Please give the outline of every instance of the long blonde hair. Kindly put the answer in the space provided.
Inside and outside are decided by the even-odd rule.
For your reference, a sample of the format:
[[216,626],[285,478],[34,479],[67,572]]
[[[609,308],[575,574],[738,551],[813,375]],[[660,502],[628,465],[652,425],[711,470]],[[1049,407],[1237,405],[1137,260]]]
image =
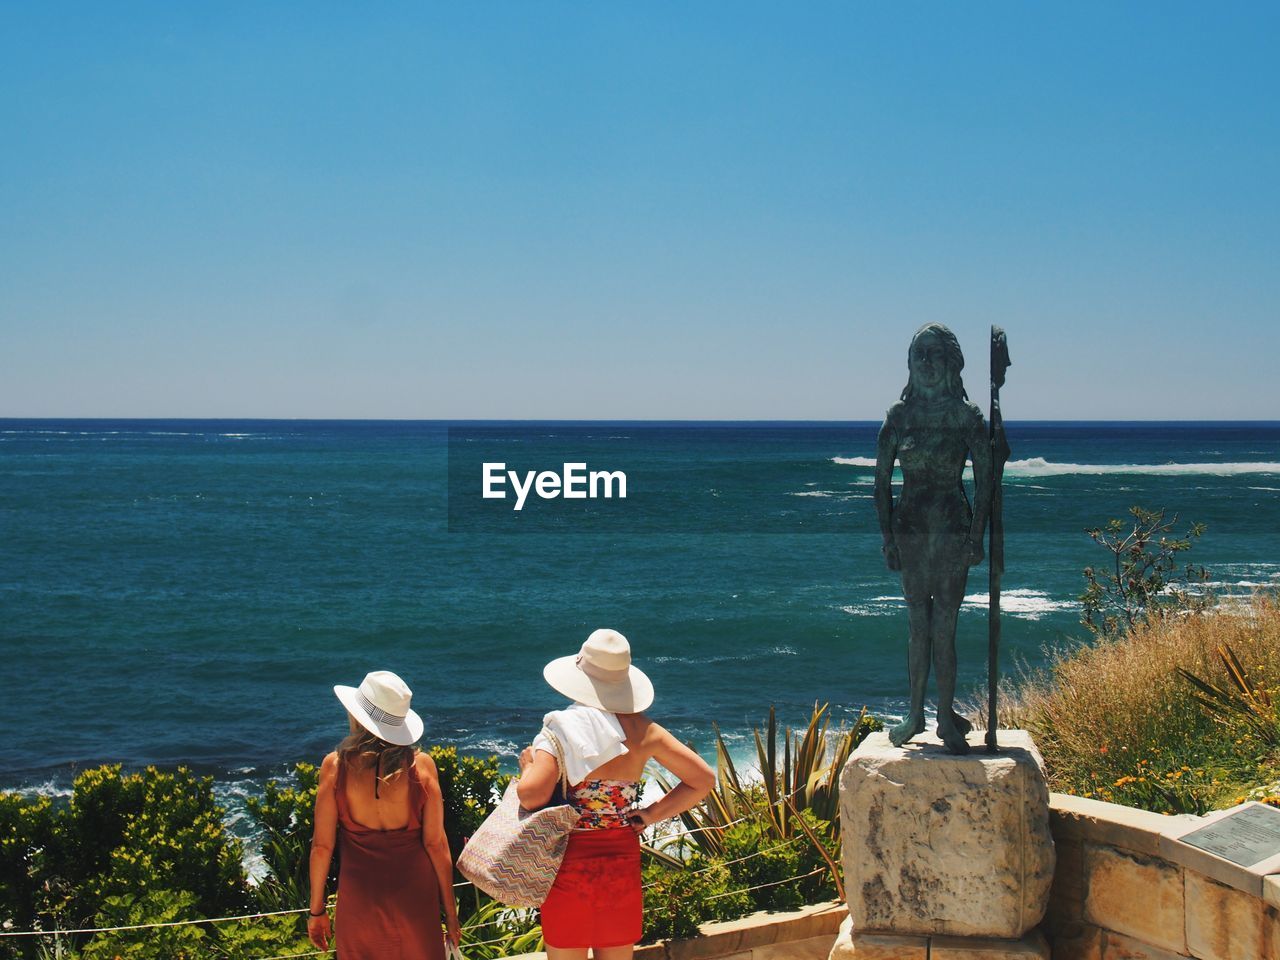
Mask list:
[[377,779],[385,783],[394,780],[412,763],[418,749],[416,745],[404,746],[392,744],[378,737],[350,716],[350,733],[337,747],[339,761],[352,767],[373,768]]

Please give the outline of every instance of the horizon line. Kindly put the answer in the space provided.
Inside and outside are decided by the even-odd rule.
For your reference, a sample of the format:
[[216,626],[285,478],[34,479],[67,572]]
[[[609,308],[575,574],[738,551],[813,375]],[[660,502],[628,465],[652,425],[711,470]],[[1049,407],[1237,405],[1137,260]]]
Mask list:
[[[738,418],[566,418],[560,417],[540,418],[352,417],[187,416],[0,416],[0,423],[31,422],[187,422],[330,423],[356,423],[521,424],[659,424],[676,423],[699,424],[872,424],[883,422],[882,417],[872,419]],[[1200,419],[1178,418],[1141,419],[1021,418],[1004,418],[1003,423],[1010,424],[1218,424],[1280,425],[1280,419]]]

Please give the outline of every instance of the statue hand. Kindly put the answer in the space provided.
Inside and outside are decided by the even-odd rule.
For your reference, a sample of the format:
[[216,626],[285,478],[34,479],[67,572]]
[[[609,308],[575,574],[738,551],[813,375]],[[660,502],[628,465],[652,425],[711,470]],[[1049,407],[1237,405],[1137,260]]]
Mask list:
[[964,550],[963,559],[966,566],[975,566],[982,562],[984,558],[984,553],[981,540],[976,540],[966,539]]
[[883,551],[888,569],[896,572],[901,570],[901,560],[898,548],[895,543],[888,543],[883,546]]

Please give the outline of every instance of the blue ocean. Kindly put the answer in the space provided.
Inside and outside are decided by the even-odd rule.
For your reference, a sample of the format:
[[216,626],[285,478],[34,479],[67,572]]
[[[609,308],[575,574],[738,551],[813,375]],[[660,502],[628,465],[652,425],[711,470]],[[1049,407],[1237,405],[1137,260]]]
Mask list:
[[[658,690],[653,715],[706,752],[715,722],[742,752],[772,704],[783,722],[804,723],[815,702],[829,704],[837,721],[901,711],[905,687],[905,617],[896,577],[884,567],[871,493],[876,423],[718,423],[458,424],[402,421],[18,420],[0,420],[0,727],[0,787],[64,791],[77,770],[102,762],[188,764],[215,777],[228,796],[248,790],[297,759],[319,759],[346,727],[331,685],[358,682],[368,669],[394,669],[410,683],[430,741],[501,755],[508,765],[558,699],[540,678],[545,661],[572,652],[596,626],[620,629]],[[1005,476],[1004,670],[1038,663],[1048,645],[1080,642],[1081,568],[1104,557],[1083,531],[1140,503],[1208,525],[1191,556],[1209,568],[1214,589],[1226,597],[1280,584],[1280,423],[1009,423],[1013,453]],[[582,502],[596,522],[579,524],[576,504],[560,500],[554,513],[481,498],[478,466],[460,467],[460,444],[489,432],[487,441],[507,443],[504,462],[557,467],[577,454],[603,466],[629,465],[627,500]],[[972,570],[958,637],[963,689],[975,694],[986,681],[987,573],[986,563]]]

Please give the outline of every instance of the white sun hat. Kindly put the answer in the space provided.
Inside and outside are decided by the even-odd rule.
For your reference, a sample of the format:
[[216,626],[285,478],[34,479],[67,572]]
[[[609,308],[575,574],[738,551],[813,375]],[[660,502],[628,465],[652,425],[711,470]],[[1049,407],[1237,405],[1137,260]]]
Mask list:
[[383,740],[394,745],[409,746],[421,738],[424,727],[422,718],[409,707],[412,692],[400,677],[390,671],[374,671],[367,674],[358,688],[341,685],[334,685],[334,692],[348,712],[366,729]]
[[627,639],[616,630],[598,629],[587,638],[578,654],[559,658],[548,663],[543,670],[544,678],[554,689],[577,702],[613,713],[636,713],[647,709],[653,703],[654,695],[652,683],[642,671],[631,665],[631,653]]

